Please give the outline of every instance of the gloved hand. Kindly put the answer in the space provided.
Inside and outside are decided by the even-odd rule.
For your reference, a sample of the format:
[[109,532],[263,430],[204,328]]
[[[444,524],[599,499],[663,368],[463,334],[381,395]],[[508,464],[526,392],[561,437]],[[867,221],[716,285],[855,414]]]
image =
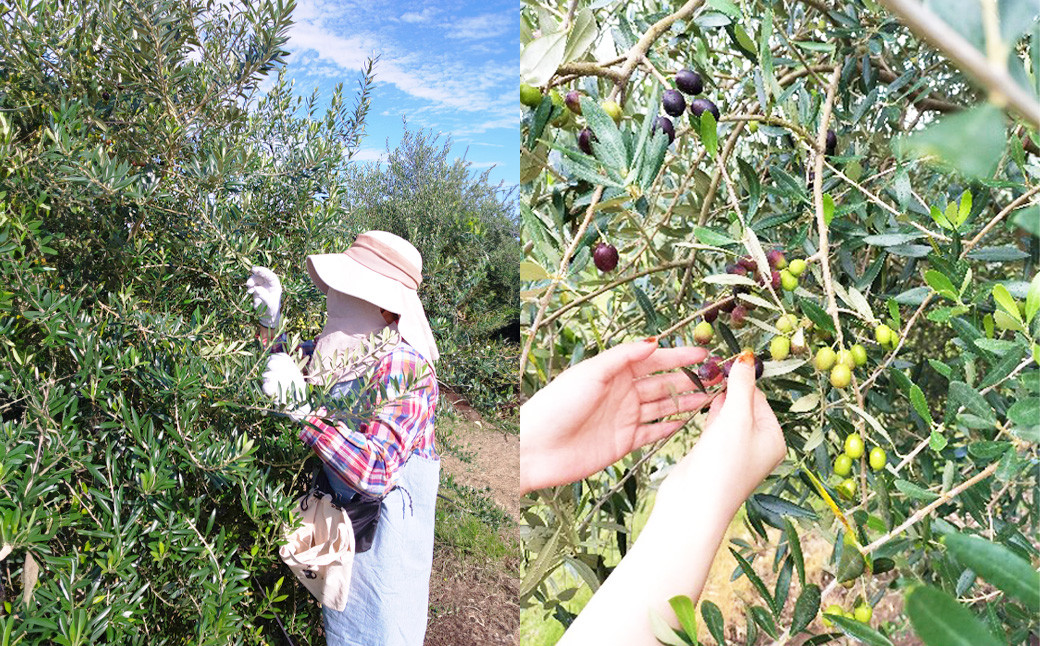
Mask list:
[[287,406],[285,413],[295,421],[299,421],[311,413],[311,408],[306,403],[306,384],[302,373],[299,368],[289,355],[285,353],[274,353],[268,359],[266,368],[262,376],[262,391],[280,404]]
[[253,306],[260,311],[260,324],[269,328],[277,328],[279,322],[282,291],[280,280],[274,272],[266,267],[254,266],[250,278],[246,281],[247,291],[253,298]]

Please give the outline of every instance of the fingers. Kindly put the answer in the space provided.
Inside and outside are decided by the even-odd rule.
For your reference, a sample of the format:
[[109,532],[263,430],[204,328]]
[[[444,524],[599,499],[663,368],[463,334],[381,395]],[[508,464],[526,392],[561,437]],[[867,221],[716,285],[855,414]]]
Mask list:
[[669,397],[650,402],[642,403],[640,407],[640,423],[647,423],[670,415],[687,413],[699,410],[711,399],[712,395],[697,392]]
[[650,376],[635,380],[634,385],[640,402],[649,402],[680,393],[699,390],[696,384],[683,372],[670,372]]
[[638,448],[661,439],[668,437],[674,433],[685,424],[685,419],[648,424],[644,424],[639,426],[633,439],[634,444],[634,448]]
[[707,350],[700,347],[680,347],[676,348],[659,348],[652,354],[632,366],[632,368],[636,375],[647,375],[657,372],[672,370],[685,366],[702,362],[707,357]]
[[612,376],[629,366],[648,358],[657,348],[656,341],[652,343],[647,341],[638,341],[618,345],[584,362],[587,367],[592,367],[606,376]]
[[755,426],[757,430],[782,435],[782,429],[764,393],[756,388],[754,396],[754,410]]

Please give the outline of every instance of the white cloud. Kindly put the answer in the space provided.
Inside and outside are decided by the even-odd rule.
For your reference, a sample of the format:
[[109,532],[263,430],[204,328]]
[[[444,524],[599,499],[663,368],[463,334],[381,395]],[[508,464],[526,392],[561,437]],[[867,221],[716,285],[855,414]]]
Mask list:
[[514,12],[509,13],[489,14],[458,19],[444,25],[447,37],[454,39],[471,40],[482,40],[501,36],[508,32],[516,20]]
[[381,162],[386,160],[387,154],[385,149],[359,149],[351,159],[354,161],[369,162]]
[[401,15],[400,20],[406,23],[416,24],[429,22],[432,18],[435,12],[430,8],[426,8],[419,12],[408,12]]

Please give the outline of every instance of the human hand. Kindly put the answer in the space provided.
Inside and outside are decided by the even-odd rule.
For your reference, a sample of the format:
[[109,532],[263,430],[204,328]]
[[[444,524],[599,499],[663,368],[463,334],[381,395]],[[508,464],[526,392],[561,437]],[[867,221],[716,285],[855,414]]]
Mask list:
[[673,615],[668,600],[677,595],[687,595],[697,601],[707,579],[715,555],[731,521],[745,499],[787,453],[782,431],[763,394],[755,388],[753,361],[735,361],[730,371],[726,392],[713,399],[703,434],[692,450],[672,469],[659,488],[652,512],[633,546],[584,608],[560,642],[560,646],[598,643],[637,645],[657,644],[649,619],[651,611],[666,617]]
[[271,270],[265,267],[253,266],[251,275],[246,283],[247,291],[253,298],[253,307],[259,310],[261,315],[259,321],[261,325],[270,328],[277,328],[280,315],[280,305],[282,294],[282,287],[279,277]]
[[[725,391],[712,401],[702,435],[695,448],[675,469],[676,480],[684,478],[689,470],[710,465],[720,489],[739,506],[758,485],[786,456],[786,443],[780,426],[762,391],[756,388],[753,358],[749,363],[742,354],[732,365]],[[700,453],[699,459],[692,456]]]
[[284,353],[274,353],[268,358],[266,368],[262,375],[262,388],[263,392],[280,404],[290,406],[285,411],[287,415],[297,421],[301,420],[310,413],[310,407],[305,403],[306,393],[306,384],[302,372],[289,355]]
[[702,392],[690,393],[697,388],[685,374],[678,372],[656,374],[703,361],[708,352],[700,347],[658,348],[655,342],[642,341],[620,345],[569,368],[531,398],[521,409],[520,458],[522,488],[526,491],[575,481],[605,468],[636,448],[669,435],[682,426],[686,420],[654,422],[662,417],[700,410],[712,397]]

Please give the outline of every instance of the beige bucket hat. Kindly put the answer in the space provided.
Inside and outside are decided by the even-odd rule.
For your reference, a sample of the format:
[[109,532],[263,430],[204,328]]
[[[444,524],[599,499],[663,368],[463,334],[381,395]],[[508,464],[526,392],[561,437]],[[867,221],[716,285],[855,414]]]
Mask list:
[[422,258],[418,250],[406,240],[389,232],[375,230],[360,234],[348,249],[341,253],[311,255],[307,257],[307,268],[309,276],[322,293],[326,294],[331,289],[368,302],[399,315],[398,330],[403,339],[431,363],[437,361],[439,354],[433,334],[416,290],[422,282]]

